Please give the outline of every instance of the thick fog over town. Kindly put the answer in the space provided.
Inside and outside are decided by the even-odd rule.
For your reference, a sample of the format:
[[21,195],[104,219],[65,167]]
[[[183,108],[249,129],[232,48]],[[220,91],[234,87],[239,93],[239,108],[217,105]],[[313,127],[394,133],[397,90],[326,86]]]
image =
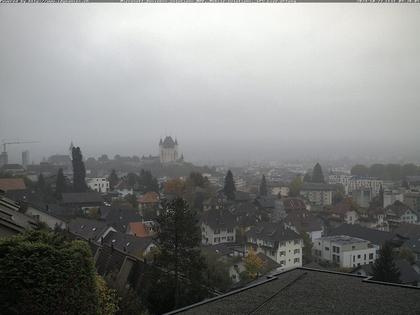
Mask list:
[[91,315],[250,314],[420,314],[420,7],[413,4],[383,5],[304,3],[145,4],[109,3],[11,5],[0,2],[0,312],[6,314],[87,314]]
[[294,159],[376,158],[382,161],[418,161],[420,157],[419,140],[420,97],[418,92],[420,41],[417,31],[420,27],[419,7],[397,6],[365,7],[357,4],[339,5],[230,5],[146,5],[138,6],[109,4],[105,6],[38,5],[21,7],[3,6],[0,11],[0,134],[2,140],[39,141],[35,143],[9,147],[9,160],[19,162],[21,150],[28,149],[35,163],[52,154],[66,153],[71,141],[84,148],[84,156],[158,154],[158,139],[167,135],[177,137],[185,157],[198,164],[206,164]]

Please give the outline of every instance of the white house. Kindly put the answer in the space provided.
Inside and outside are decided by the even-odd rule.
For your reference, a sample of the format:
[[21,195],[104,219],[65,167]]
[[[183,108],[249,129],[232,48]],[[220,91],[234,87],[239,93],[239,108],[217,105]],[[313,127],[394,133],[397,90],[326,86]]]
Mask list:
[[417,213],[410,208],[410,207],[399,201],[395,201],[392,205],[390,205],[385,208],[386,218],[388,222],[403,223],[412,223],[417,224],[418,222],[418,217]]
[[58,228],[63,229],[63,230],[67,228],[67,223],[63,220],[54,216],[54,215],[50,214],[35,207],[29,206],[28,207],[25,212],[25,214],[29,215],[35,218],[39,221],[45,223],[49,228],[53,229]]
[[248,248],[252,248],[256,253],[262,253],[270,258],[279,264],[283,270],[289,269],[302,266],[302,256],[303,240],[297,233],[290,229],[285,227],[283,223],[274,223],[262,222],[250,229],[247,233],[247,244]]
[[110,184],[107,178],[87,178],[86,181],[87,185],[91,190],[96,191],[102,193],[106,193],[108,192],[110,188]]
[[351,268],[366,264],[373,263],[376,258],[377,250],[379,250],[379,246],[371,244],[369,241],[345,235],[337,235],[335,236],[328,236],[317,239],[313,244],[313,252],[316,259],[322,261],[326,261],[337,264],[341,267],[346,268]]
[[223,209],[211,209],[203,212],[201,220],[202,240],[202,245],[214,245],[224,243],[232,243],[236,241],[236,228],[235,219],[233,215],[228,211]]

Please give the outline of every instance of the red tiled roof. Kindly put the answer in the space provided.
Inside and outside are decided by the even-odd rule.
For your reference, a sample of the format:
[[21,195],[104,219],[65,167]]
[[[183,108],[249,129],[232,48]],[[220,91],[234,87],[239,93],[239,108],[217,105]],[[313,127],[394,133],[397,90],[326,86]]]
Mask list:
[[26,186],[24,180],[21,178],[0,178],[0,189],[5,191],[12,190],[22,190],[26,189]]
[[138,237],[145,237],[149,236],[149,232],[144,223],[140,222],[130,222],[129,225],[129,230],[130,234],[134,235]]
[[139,198],[139,203],[143,204],[146,203],[158,203],[159,201],[159,195],[155,192],[148,192]]

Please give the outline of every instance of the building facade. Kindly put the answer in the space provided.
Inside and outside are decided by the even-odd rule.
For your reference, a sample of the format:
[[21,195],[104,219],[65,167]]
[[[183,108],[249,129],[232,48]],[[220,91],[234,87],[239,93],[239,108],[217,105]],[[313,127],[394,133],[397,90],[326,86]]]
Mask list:
[[87,178],[86,181],[88,187],[92,190],[102,193],[106,193],[109,191],[110,187],[110,186],[109,182],[107,178]]
[[313,244],[313,250],[314,256],[317,260],[326,261],[337,264],[343,268],[351,268],[372,263],[375,261],[379,247],[370,243],[369,241],[345,235],[337,235],[335,236],[328,236],[317,239]]

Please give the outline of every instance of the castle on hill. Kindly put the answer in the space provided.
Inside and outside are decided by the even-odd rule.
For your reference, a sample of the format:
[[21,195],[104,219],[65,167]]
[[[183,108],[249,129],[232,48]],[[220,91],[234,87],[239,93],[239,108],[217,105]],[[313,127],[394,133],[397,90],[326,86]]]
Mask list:
[[175,137],[175,142],[171,136],[167,136],[163,139],[165,140],[160,139],[159,144],[159,153],[160,161],[162,164],[183,161],[183,155],[179,158],[178,146],[178,142],[176,138]]

